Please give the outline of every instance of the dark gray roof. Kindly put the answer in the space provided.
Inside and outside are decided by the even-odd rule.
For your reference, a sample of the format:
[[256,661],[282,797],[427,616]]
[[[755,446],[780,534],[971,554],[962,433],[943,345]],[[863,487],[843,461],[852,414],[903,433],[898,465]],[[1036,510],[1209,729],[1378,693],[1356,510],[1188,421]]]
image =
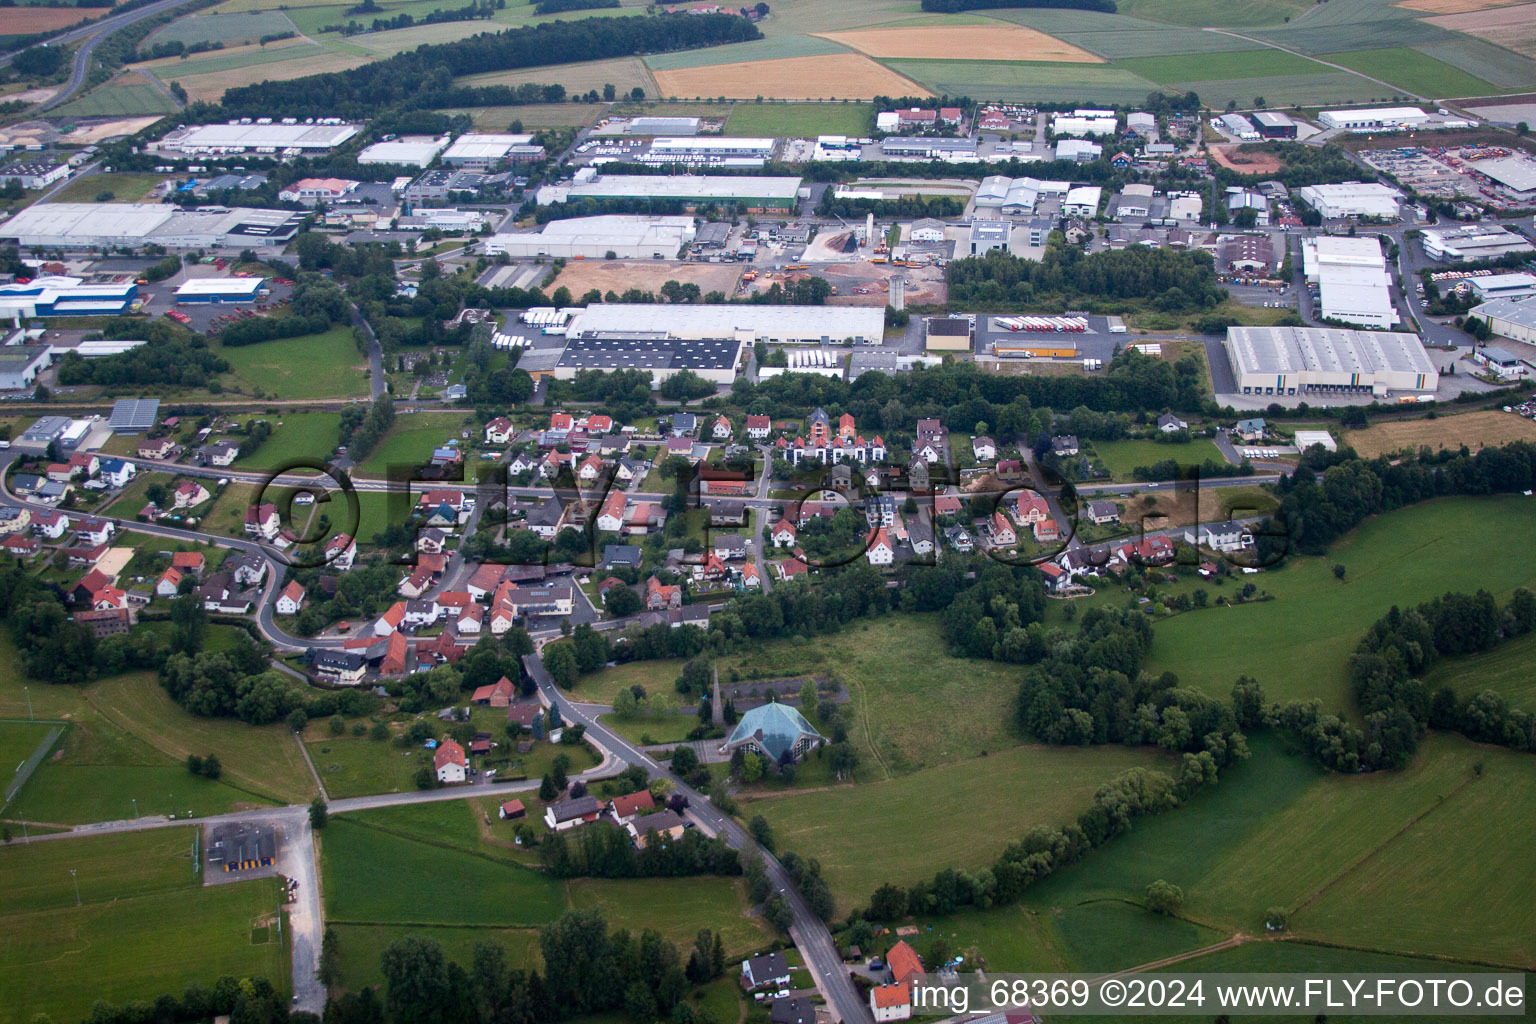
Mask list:
[[643,558],[643,551],[640,547],[631,545],[605,545],[603,552],[603,565],[608,567],[619,566],[639,566]]
[[799,996],[799,997],[775,999],[770,1012],[771,1024],[815,1024],[815,1010],[813,1002],[809,997]]
[[559,802],[550,807],[557,822],[561,822],[583,817],[589,814],[598,814],[601,808],[596,797],[589,795],[578,798]]
[[365,664],[364,655],[358,652],[330,649],[313,649],[313,666],[318,669],[328,669],[338,671],[354,671]]

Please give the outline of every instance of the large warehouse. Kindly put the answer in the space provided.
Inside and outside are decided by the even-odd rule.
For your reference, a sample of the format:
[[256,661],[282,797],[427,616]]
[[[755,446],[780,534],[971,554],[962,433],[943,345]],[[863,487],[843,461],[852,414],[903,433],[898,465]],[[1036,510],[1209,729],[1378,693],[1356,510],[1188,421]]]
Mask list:
[[285,245],[297,234],[303,216],[295,212],[215,206],[184,210],[165,204],[96,203],[50,203],[31,206],[0,225],[0,243],[7,242],[24,247],[62,248],[137,247],[151,243],[173,248],[251,247]]
[[773,138],[727,137],[719,136],[690,136],[686,137],[661,137],[653,139],[648,154],[654,158],[679,162],[695,162],[731,158],[761,161],[771,158],[777,141]]
[[234,123],[177,127],[150,147],[158,152],[186,155],[229,155],[247,153],[290,155],[328,153],[357,134],[361,126],[342,122],[338,119],[326,119],[319,123]]
[[630,331],[616,331],[569,339],[555,367],[554,374],[557,379],[572,379],[581,370],[643,369],[651,373],[654,385],[658,385],[673,374],[688,370],[718,385],[730,385],[735,378],[746,341],[740,338],[679,339],[640,334]]
[[1323,318],[1384,329],[1395,325],[1399,318],[1392,301],[1386,263],[1379,241],[1371,237],[1317,236],[1303,239],[1303,271],[1307,283],[1318,288],[1319,313]]
[[470,133],[459,136],[449,148],[442,153],[442,166],[494,172],[504,164],[542,159],[545,152],[542,146],[534,145],[532,134],[490,134]]
[[64,316],[116,315],[127,312],[137,296],[137,285],[132,281],[100,285],[84,285],[80,278],[45,276],[27,282],[0,285],[0,319]]
[[1340,219],[1366,217],[1394,220],[1399,218],[1402,192],[1379,183],[1348,182],[1339,184],[1323,184],[1307,186],[1297,191],[1297,196],[1325,219]]
[[1346,110],[1328,110],[1319,112],[1318,120],[1326,128],[1353,131],[1393,130],[1416,126],[1425,123],[1430,118],[1424,111],[1416,107],[1392,107]]
[[676,258],[681,248],[696,236],[693,218],[684,216],[658,217],[631,215],[609,215],[551,221],[535,232],[497,233],[484,241],[486,255],[505,253],[515,259],[538,257],[577,259],[621,258],[626,259]]
[[1536,346],[1536,299],[1516,300],[1498,299],[1473,307],[1468,316],[1481,319],[1487,323],[1494,335]]
[[213,277],[190,279],[175,290],[175,301],[180,304],[209,304],[252,303],[267,293],[264,278],[256,277],[232,278]]
[[1225,344],[1237,383],[1243,394],[1283,395],[1312,394],[1373,394],[1379,396],[1392,392],[1435,392],[1439,376],[1417,335],[1398,332],[1368,332],[1331,328],[1262,327],[1230,327]]
[[0,390],[18,390],[32,387],[39,373],[51,364],[51,345],[15,345],[0,347]]
[[711,204],[726,205],[742,205],[753,211],[791,211],[796,207],[801,178],[793,177],[681,175],[674,176],[631,175],[592,176],[566,184],[546,186],[538,190],[536,200],[541,205],[575,200],[646,199],[681,202],[688,209]]
[[850,340],[864,344],[880,344],[884,333],[884,310],[880,307],[793,306],[724,304],[716,305],[628,304],[591,304],[575,317],[567,331],[571,338],[594,334],[622,334],[693,340],[737,337],[749,343],[811,344],[834,343]]
[[451,136],[445,135],[440,137],[424,136],[403,136],[378,142],[365,147],[356,157],[359,165],[379,164],[409,166],[425,168],[448,146]]
[[1532,252],[1533,246],[1524,236],[1501,225],[1470,224],[1448,227],[1425,227],[1422,232],[1422,243],[1425,255],[1432,260],[1451,262],[1477,261],[1495,258],[1509,253]]

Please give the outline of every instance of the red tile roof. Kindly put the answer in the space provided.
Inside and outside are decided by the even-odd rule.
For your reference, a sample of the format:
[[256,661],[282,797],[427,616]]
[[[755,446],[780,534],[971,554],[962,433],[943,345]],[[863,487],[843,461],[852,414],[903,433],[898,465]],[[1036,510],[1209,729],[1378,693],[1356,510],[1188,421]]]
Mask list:
[[886,961],[894,979],[899,983],[907,981],[912,975],[922,973],[923,969],[920,958],[909,944],[901,939],[887,953]]
[[910,1004],[909,986],[905,983],[895,983],[877,986],[871,990],[874,1006],[879,1009],[906,1006]]
[[631,816],[641,811],[654,809],[655,804],[651,794],[648,790],[641,790],[633,794],[614,798],[611,802],[612,809],[617,816],[622,817]]
[[462,767],[467,765],[467,760],[463,747],[453,739],[447,738],[442,741],[437,748],[434,755],[434,765],[437,770],[441,770],[445,765],[452,763]]

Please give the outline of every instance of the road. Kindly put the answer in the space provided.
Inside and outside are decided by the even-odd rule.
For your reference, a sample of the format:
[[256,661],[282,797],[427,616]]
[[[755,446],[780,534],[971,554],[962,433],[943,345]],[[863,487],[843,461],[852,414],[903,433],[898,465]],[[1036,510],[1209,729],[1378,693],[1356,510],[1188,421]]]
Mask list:
[[369,340],[370,386],[372,399],[376,401],[387,391],[387,383],[384,372],[382,347],[373,329],[354,304],[349,304],[352,325],[364,331]]
[[[60,33],[49,40],[47,45],[64,45],[83,39],[85,43],[76,51],[70,77],[60,91],[40,106],[39,111],[46,111],[64,103],[80,89],[88,76],[92,53],[102,39],[122,28],[144,19],[187,4],[191,0],[159,0],[134,10],[110,16],[92,24],[82,26]],[[9,64],[15,54],[0,56],[0,67]]]

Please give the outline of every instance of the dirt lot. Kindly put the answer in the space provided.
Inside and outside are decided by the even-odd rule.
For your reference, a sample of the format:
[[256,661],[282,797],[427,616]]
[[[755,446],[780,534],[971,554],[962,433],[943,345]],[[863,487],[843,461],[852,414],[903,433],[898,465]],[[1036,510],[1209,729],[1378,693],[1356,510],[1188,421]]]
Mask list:
[[79,126],[62,137],[63,141],[73,144],[85,145],[98,143],[104,140],[132,135],[160,120],[160,116],[146,116],[106,121],[96,124]]
[[1481,11],[1493,8],[1506,7],[1517,0],[1402,0],[1395,6],[1437,14],[1455,14]]
[[[890,280],[898,274],[904,276],[906,283],[905,302],[909,305],[942,304],[947,301],[947,290],[942,269],[936,267],[904,268],[866,263],[833,265],[826,268],[823,276],[838,287],[839,295],[830,301],[838,305],[886,305]],[[856,294],[855,289],[861,287],[870,289],[864,294]]]
[[582,260],[568,262],[553,284],[545,289],[546,293],[561,286],[566,286],[577,299],[593,287],[606,294],[610,290],[620,294],[631,287],[658,293],[665,281],[675,280],[681,283],[696,283],[703,293],[719,290],[729,296],[733,295],[743,266],[735,264],[685,263],[674,261],[617,261]]
[[1346,434],[1345,441],[1364,457],[1416,449],[1426,445],[1436,448],[1456,448],[1464,444],[1474,451],[1486,446],[1496,446],[1517,440],[1536,440],[1536,423],[1512,413],[1497,411],[1480,411],[1432,419],[1385,422]]
[[954,25],[878,28],[818,34],[878,58],[948,59],[961,54],[972,60],[1021,60],[1088,63],[1103,63],[1103,58],[1039,31],[1022,26],[997,25]]
[[88,18],[100,16],[108,12],[104,9],[95,8],[18,6],[5,9],[3,21],[5,33],[19,35],[53,31],[73,25]]
[[1209,145],[1208,149],[1212,158],[1225,167],[1244,174],[1276,174],[1281,170],[1283,165],[1273,154],[1250,151],[1244,152],[1237,146]]
[[762,96],[775,99],[870,99],[877,95],[924,97],[932,94],[916,83],[861,55],[838,54],[790,58],[658,71],[653,72],[662,96],[684,97],[713,96],[746,99]]
[[[1172,491],[1152,492],[1126,500],[1121,522],[1128,524],[1140,524],[1145,516],[1145,529],[1149,531],[1162,530],[1197,522],[1210,523],[1232,518],[1245,518],[1264,513],[1276,507],[1276,500],[1256,487],[1226,487],[1204,486],[1197,488],[1192,484]],[[1198,519],[1195,513],[1198,495]]]

